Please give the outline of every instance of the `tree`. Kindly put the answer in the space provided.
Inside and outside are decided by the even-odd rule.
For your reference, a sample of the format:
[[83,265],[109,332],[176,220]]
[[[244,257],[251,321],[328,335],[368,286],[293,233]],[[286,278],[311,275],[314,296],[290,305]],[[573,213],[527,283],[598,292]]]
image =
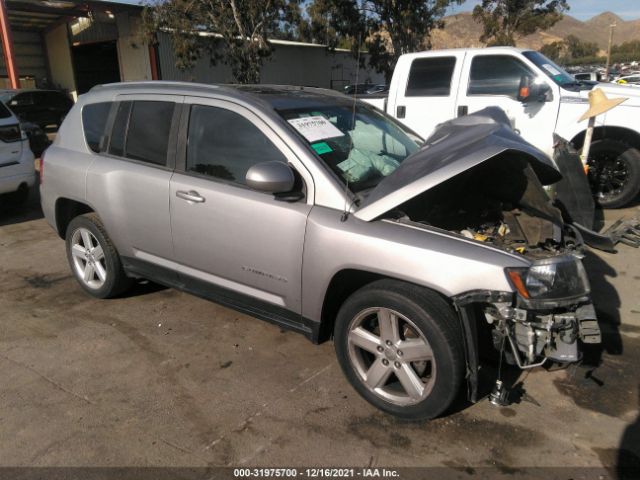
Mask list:
[[564,50],[566,49],[566,45],[564,41],[556,41],[551,43],[545,44],[541,47],[539,51],[548,58],[554,61],[560,61],[563,55]]
[[599,48],[596,43],[582,41],[574,35],[568,35],[565,39],[544,45],[539,51],[552,60],[565,64],[582,63],[596,58]]
[[461,4],[465,0],[314,0],[306,7],[310,23],[311,39],[315,40],[333,47],[339,44],[351,46],[354,52],[363,47],[369,52],[369,64],[379,72],[389,81],[398,58],[402,54],[431,48],[430,33],[433,29],[444,27],[443,17],[451,4]]
[[546,30],[557,23],[562,17],[562,13],[570,8],[566,0],[482,0],[481,4],[476,6],[473,11],[473,19],[483,24],[483,33],[480,40],[491,46],[501,45],[510,46],[515,46],[517,37],[529,35],[541,30]]
[[221,62],[230,66],[235,80],[240,83],[259,83],[261,68],[265,59],[270,55],[272,50],[268,40],[270,36],[294,36],[291,30],[299,18],[299,7],[298,0],[164,0],[157,3],[146,5],[143,15],[143,29],[152,42],[157,32],[161,30],[167,32],[171,37],[177,61],[177,67],[183,69],[190,68],[201,56],[208,55],[212,65]]
[[599,48],[597,44],[592,42],[584,42],[582,41],[574,35],[569,35],[564,39],[567,49],[567,56],[571,59],[575,59],[595,56],[598,52]]

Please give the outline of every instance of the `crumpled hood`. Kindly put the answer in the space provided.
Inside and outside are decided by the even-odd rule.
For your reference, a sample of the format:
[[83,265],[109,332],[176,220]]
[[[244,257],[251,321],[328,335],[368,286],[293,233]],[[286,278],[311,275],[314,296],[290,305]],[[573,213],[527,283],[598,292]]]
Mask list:
[[542,184],[546,185],[559,181],[562,177],[554,163],[547,155],[527,142],[514,132],[504,111],[496,107],[490,107],[477,112],[451,120],[440,125],[420,150],[404,160],[394,172],[385,178],[365,197],[354,215],[361,220],[370,221],[378,217],[439,184],[502,153],[509,151],[517,151],[526,156]]

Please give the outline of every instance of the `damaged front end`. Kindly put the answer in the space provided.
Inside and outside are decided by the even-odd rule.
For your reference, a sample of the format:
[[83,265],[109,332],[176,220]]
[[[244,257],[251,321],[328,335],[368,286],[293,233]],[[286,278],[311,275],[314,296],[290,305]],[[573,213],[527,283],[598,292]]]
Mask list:
[[452,298],[465,330],[470,398],[475,402],[479,359],[478,346],[480,333],[488,331],[492,344],[507,360],[523,369],[533,368],[550,362],[569,363],[581,360],[580,343],[600,343],[600,330],[590,296],[590,286],[582,262],[584,242],[582,232],[568,221],[564,206],[553,201],[544,187],[560,181],[563,177],[552,160],[513,132],[504,113],[499,108],[486,110],[442,124],[426,142],[421,151],[406,159],[400,168],[386,178],[363,199],[355,215],[366,221],[382,217],[415,227],[442,230],[526,258],[530,266],[506,269],[504,273],[513,292],[473,291]]

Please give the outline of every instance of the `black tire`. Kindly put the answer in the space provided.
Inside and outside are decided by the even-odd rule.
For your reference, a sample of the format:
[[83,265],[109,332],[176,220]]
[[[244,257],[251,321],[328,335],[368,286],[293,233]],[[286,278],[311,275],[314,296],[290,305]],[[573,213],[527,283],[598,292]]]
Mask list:
[[589,155],[589,180],[596,200],[603,208],[620,208],[626,206],[635,199],[640,191],[640,152],[622,141],[610,139],[602,139],[592,143]]
[[12,204],[21,206],[26,204],[29,197],[30,190],[27,184],[25,182],[19,186],[17,190],[11,194],[10,199]]
[[[72,273],[82,288],[93,297],[100,298],[111,298],[121,294],[131,287],[133,280],[126,276],[118,253],[110,239],[99,217],[94,213],[89,213],[74,218],[68,225],[65,238],[67,257]],[[82,278],[72,253],[72,248],[76,235],[81,235],[82,229],[88,230],[102,250],[104,257],[100,262],[106,274],[106,278],[100,286],[92,286]]]
[[[437,293],[414,285],[392,280],[380,280],[366,286],[352,294],[341,307],[337,316],[334,329],[334,341],[337,357],[345,376],[360,395],[377,408],[400,418],[412,420],[431,419],[443,413],[456,398],[464,377],[464,355],[463,336],[457,316],[451,306]],[[362,314],[372,307],[392,310],[409,319],[425,338],[432,351],[434,362],[431,366],[432,380],[421,378],[424,386],[431,382],[430,393],[426,393],[426,397],[410,405],[402,405],[387,399],[367,387],[357,364],[358,360],[352,360],[354,350],[350,350],[349,333]],[[396,368],[382,388],[389,389],[401,387],[399,377],[395,375]],[[372,363],[381,362],[388,358],[386,348],[383,354],[378,348],[379,354],[369,355]],[[411,363],[410,367],[418,377],[422,376],[415,367],[416,363]],[[403,357],[394,357],[400,361]]]

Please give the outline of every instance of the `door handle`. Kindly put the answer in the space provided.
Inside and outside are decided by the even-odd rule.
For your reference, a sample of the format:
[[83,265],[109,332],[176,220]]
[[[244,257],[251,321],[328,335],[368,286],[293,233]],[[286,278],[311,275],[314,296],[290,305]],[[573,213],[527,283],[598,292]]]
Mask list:
[[200,196],[198,192],[193,190],[189,190],[191,191],[176,191],[176,196],[179,198],[186,200],[190,202],[199,203],[203,203],[205,202],[205,198],[201,196]]
[[468,106],[460,105],[457,110],[457,116],[460,117],[468,115]]
[[396,118],[405,118],[406,114],[406,107],[404,106],[397,106],[396,111]]

